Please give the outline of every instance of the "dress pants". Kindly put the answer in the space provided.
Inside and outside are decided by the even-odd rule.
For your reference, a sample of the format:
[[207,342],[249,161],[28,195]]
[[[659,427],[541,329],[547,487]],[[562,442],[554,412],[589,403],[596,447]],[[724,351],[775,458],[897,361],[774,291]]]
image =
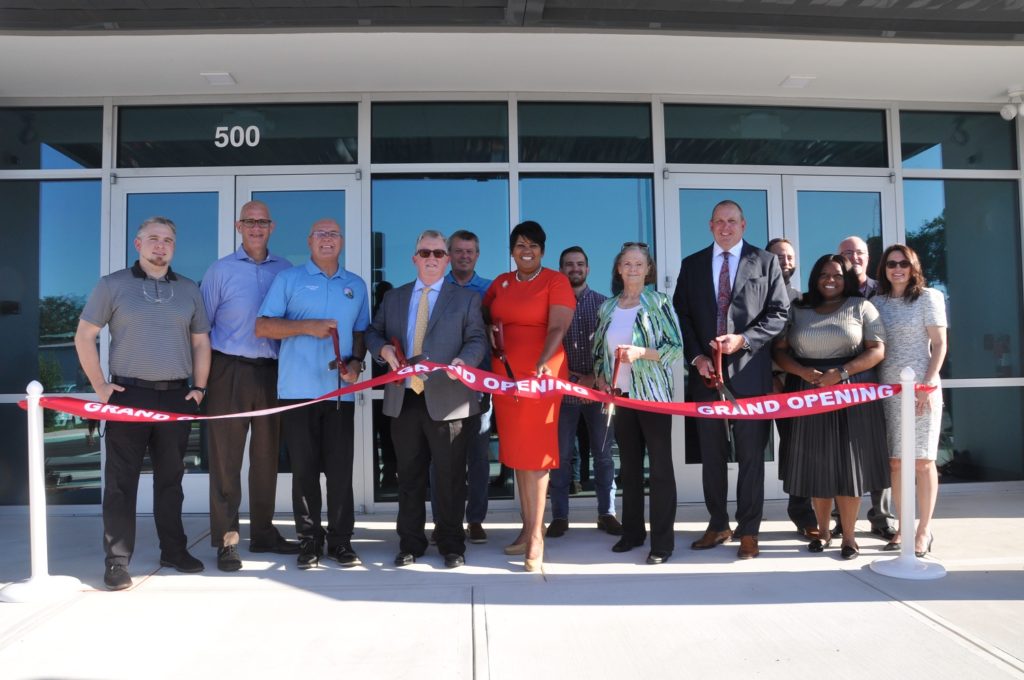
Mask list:
[[[106,428],[106,451],[102,508],[104,531],[104,547],[107,565],[128,566],[135,548],[137,491],[144,458],[148,453],[153,469],[153,500],[154,516],[161,554],[178,555],[187,549],[187,541],[181,518],[183,493],[181,484],[184,472],[184,456],[191,427],[190,422],[138,423],[108,421]],[[195,413],[194,402],[185,400],[188,387],[161,391],[128,385],[123,392],[112,392],[109,404],[180,413]]]
[[[210,542],[216,548],[239,543],[239,509],[242,498],[241,471],[247,434],[251,427],[252,434],[249,449],[249,505],[250,521],[249,534],[251,543],[270,547],[277,543],[279,534],[273,524],[279,460],[279,416],[275,414],[253,418],[234,418],[206,421],[209,448],[210,498]],[[276,406],[277,365],[275,360],[254,360],[213,352],[206,404],[209,416],[263,409]]]
[[[771,422],[767,420],[730,421],[739,470],[737,484],[736,536],[758,535],[763,514],[764,488],[764,458]],[[730,446],[727,440],[722,419],[699,418],[697,426],[702,463],[702,479],[706,506],[710,515],[708,529],[719,532],[729,528],[727,463],[730,455]]]
[[[817,520],[810,497],[796,496],[790,494],[787,506],[787,515],[798,530],[817,527]],[[790,418],[776,420],[775,422],[779,436],[779,471],[781,480],[786,467],[785,451],[787,451],[786,444],[790,428]]]
[[[467,474],[466,479],[467,484],[465,521],[471,523],[484,523],[487,514],[489,503],[490,465],[490,439],[493,410],[493,404],[488,395],[483,395],[481,402],[481,411],[478,417],[478,433],[471,432],[467,429],[474,426],[468,419],[463,425],[467,430],[468,443],[466,457]],[[435,467],[431,465],[429,474],[430,478],[430,489],[431,515],[435,524],[437,523],[437,509],[435,493]]]
[[671,553],[674,549],[674,524],[676,515],[677,495],[672,457],[671,434],[671,415],[653,413],[617,406],[613,420],[615,438],[619,448],[622,489],[622,515],[623,537],[636,546],[642,545],[647,537],[644,519],[644,477],[643,472],[644,450],[646,446],[649,462],[651,537],[651,551]]
[[[281,422],[283,439],[291,461],[293,510],[297,536],[301,539],[327,540],[328,551],[336,546],[349,544],[354,531],[354,500],[352,486],[354,442],[354,402],[329,400],[282,412]],[[325,533],[321,523],[322,497],[320,483],[320,472],[325,473],[327,496],[327,529]],[[280,399],[281,406],[303,401]]]
[[614,479],[614,462],[611,455],[611,433],[607,424],[607,416],[601,413],[601,404],[596,402],[577,404],[563,402],[559,415],[559,448],[560,456],[559,467],[551,471],[550,490],[552,519],[568,519],[570,485],[573,478],[572,460],[579,422],[585,423],[590,439],[593,462],[598,515],[615,515],[614,495],[616,490]]
[[398,504],[397,531],[400,541],[400,551],[420,556],[425,553],[428,543],[424,530],[426,515],[427,489],[430,467],[434,469],[433,497],[438,551],[444,555],[453,553],[461,555],[465,553],[465,533],[462,522],[465,509],[466,487],[466,454],[470,440],[479,434],[479,416],[447,421],[432,421],[427,410],[425,396],[406,389],[400,414],[392,420],[392,436],[396,448],[398,472]]

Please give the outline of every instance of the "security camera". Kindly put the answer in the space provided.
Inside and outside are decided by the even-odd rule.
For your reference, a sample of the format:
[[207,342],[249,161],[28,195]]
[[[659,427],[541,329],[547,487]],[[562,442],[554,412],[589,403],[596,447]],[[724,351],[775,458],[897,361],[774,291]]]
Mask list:
[[1001,107],[1000,111],[1000,115],[1004,120],[1009,121],[1013,120],[1017,114],[1018,110],[1017,106],[1011,103],[1007,103]]

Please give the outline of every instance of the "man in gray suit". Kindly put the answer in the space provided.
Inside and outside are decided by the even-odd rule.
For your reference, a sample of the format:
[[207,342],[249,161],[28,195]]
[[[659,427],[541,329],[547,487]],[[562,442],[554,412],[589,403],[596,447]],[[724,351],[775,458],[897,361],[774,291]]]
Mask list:
[[[434,490],[437,545],[448,569],[464,565],[465,533],[462,523],[465,506],[466,451],[478,427],[471,419],[479,418],[479,397],[451,375],[447,377],[436,372],[427,379],[416,377],[386,385],[382,413],[393,418],[391,430],[397,457],[399,496],[397,527],[401,548],[393,563],[397,566],[407,566],[423,555],[429,543],[424,531],[429,467],[434,463]],[[421,355],[435,363],[478,366],[488,349],[478,293],[448,283],[443,279],[449,259],[443,234],[429,229],[419,236],[412,259],[417,269],[417,280],[387,292],[364,338],[372,355],[395,370],[399,367],[398,354],[390,339],[397,339],[406,358]]]
[[[673,300],[683,330],[685,358],[705,379],[714,375],[713,351],[722,351],[724,380],[737,398],[764,395],[772,390],[771,340],[783,330],[788,315],[789,299],[777,257],[742,240],[746,224],[740,205],[727,199],[714,206],[709,226],[715,243],[683,260]],[[764,453],[770,429],[769,420],[730,421],[732,445],[739,467],[737,483],[736,536],[740,537],[739,559],[749,559],[759,555],[757,536],[763,512]],[[708,549],[732,538],[727,507],[727,462],[730,457],[730,445],[722,421],[700,418],[697,425],[702,462],[703,491],[710,518],[706,533],[690,546],[694,549]],[[718,393],[691,374],[692,397],[699,402],[719,399]]]

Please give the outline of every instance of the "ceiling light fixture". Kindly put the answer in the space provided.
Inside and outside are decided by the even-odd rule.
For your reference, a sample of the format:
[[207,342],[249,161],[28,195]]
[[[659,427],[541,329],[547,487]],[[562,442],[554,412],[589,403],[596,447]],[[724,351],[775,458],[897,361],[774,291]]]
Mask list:
[[1009,121],[1013,120],[1015,116],[1019,115],[1024,118],[1024,105],[1022,105],[1022,98],[1024,98],[1024,90],[1019,86],[1013,86],[1007,90],[1007,96],[1009,99],[1009,103],[1003,105],[1000,110],[1000,115],[1004,120]]
[[230,72],[204,72],[199,74],[205,79],[210,86],[232,86],[237,84],[237,82]]
[[788,75],[779,85],[780,87],[790,89],[801,89],[805,88],[815,80],[817,76],[811,75]]

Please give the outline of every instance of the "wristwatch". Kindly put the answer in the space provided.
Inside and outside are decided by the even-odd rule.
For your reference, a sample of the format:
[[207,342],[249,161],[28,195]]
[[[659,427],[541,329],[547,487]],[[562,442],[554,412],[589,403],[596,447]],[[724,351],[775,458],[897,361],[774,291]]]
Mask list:
[[346,366],[351,363],[355,361],[359,361],[359,369],[361,373],[366,370],[365,362],[354,357],[348,357],[345,361]]
[[841,380],[845,381],[849,380],[850,376],[846,368],[840,366],[839,373]]
[[205,396],[207,393],[207,387],[203,387],[195,386],[194,385],[189,387],[190,392],[191,391],[199,391]]

